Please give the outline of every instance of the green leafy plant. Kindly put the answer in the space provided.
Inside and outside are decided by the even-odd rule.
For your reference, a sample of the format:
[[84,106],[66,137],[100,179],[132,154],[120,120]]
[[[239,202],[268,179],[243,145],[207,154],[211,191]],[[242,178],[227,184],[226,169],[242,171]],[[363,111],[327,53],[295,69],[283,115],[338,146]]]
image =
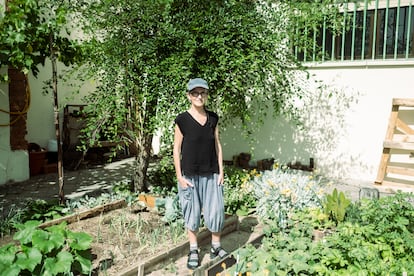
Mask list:
[[14,236],[14,240],[18,241],[19,245],[11,244],[7,245],[0,248],[0,275],[58,275],[74,273],[89,274],[92,270],[90,248],[92,239],[88,234],[82,232],[78,233],[66,229],[66,223],[49,227],[43,230],[38,228],[40,221],[27,221],[26,223],[15,225],[18,230]]
[[176,189],[177,184],[175,170],[172,160],[172,154],[166,154],[159,158],[158,158],[151,163],[147,173],[148,181],[149,185],[155,189],[161,189],[165,191],[171,191]]
[[[229,275],[313,275],[312,264],[317,257],[313,253],[313,249],[316,245],[312,240],[312,232],[313,228],[309,220],[295,220],[303,217],[301,215],[287,219],[285,229],[280,229],[278,220],[268,221],[265,230],[265,236],[262,241],[261,245],[257,248],[251,245],[236,251],[235,255],[237,256],[238,261],[236,265],[229,269]],[[296,209],[295,214],[303,213]]]
[[158,211],[161,216],[162,214],[162,221],[163,221],[169,224],[173,224],[172,223],[184,225],[184,219],[183,221],[182,213],[179,200],[178,195],[174,195],[176,196],[168,196],[155,201],[155,204]]
[[113,192],[109,193],[103,193],[98,196],[90,196],[86,195],[80,198],[76,198],[66,202],[66,207],[69,211],[69,213],[74,213],[72,212],[91,208],[118,200],[125,199],[128,204],[132,204],[136,199],[136,195],[126,190],[125,186],[121,184],[121,188],[115,188]]
[[412,220],[414,216],[413,193],[397,193],[396,195],[382,197],[378,200],[365,199],[352,205],[355,210],[351,216],[346,216],[344,222],[338,224],[337,231],[327,238],[323,245],[319,245],[317,249],[319,257],[317,270],[331,275],[333,271],[342,275],[347,274],[385,275],[384,271],[389,275],[410,275],[414,273],[414,224]]
[[346,215],[343,221],[338,223],[333,232],[322,240],[317,242],[312,240],[311,233],[314,227],[313,220],[309,218],[309,210],[298,210],[287,221],[285,230],[279,229],[277,221],[270,221],[261,245],[257,248],[250,246],[241,249],[236,252],[238,262],[226,272],[232,275],[285,275],[414,275],[414,223],[412,219],[414,216],[413,193],[399,193],[394,195],[383,197],[377,200],[365,199],[355,203],[349,203],[353,210],[351,215]]
[[130,187],[131,185],[130,181],[121,181],[113,184],[111,189],[114,194],[120,195],[124,195],[127,197],[134,193],[132,193]]
[[55,219],[66,215],[69,211],[65,206],[59,205],[59,202],[55,200],[49,201],[39,199],[32,201],[28,201],[28,203],[24,209],[22,220],[24,222],[30,220],[34,220],[43,221]]
[[0,236],[2,237],[5,235],[11,235],[14,228],[15,223],[17,223],[21,222],[21,218],[23,213],[22,209],[17,207],[13,205],[6,211],[8,212],[4,212],[4,207],[1,207],[0,210],[3,214],[0,220]]
[[[38,65],[44,65],[47,57],[50,57],[50,49],[47,45],[51,36],[54,37],[54,50],[59,52],[59,60],[68,65],[79,59],[81,55],[76,40],[70,40],[70,31],[74,29],[70,21],[67,20],[68,14],[68,8],[65,1],[33,0],[14,0],[12,1],[6,1],[7,5],[7,9],[3,10],[3,5],[0,5],[0,29],[3,30],[0,34],[0,66],[8,65],[20,69],[26,74],[31,71],[36,77],[39,71]],[[0,81],[7,81],[8,77],[0,74]]]
[[259,174],[255,171],[249,171],[234,167],[229,167],[225,166],[225,182],[224,186],[225,190],[224,194],[225,208],[225,212],[229,214],[236,214],[240,216],[244,216],[255,211],[256,205],[256,200],[253,191],[253,187],[249,181],[253,176]]
[[331,219],[332,219],[337,223],[344,221],[345,216],[347,208],[351,204],[351,200],[347,198],[343,192],[337,192],[339,191],[335,188],[332,193],[333,194],[327,194],[323,203],[324,207],[325,213],[329,215]]
[[29,220],[37,220],[43,222],[49,220],[58,218],[66,215],[71,212],[69,208],[58,204],[57,200],[48,201],[37,199],[39,200],[28,200],[23,203],[27,204],[21,207],[11,206],[8,212],[2,219],[0,223],[0,233],[10,235],[16,230],[15,227],[16,224],[23,223]]
[[35,220],[43,222],[74,213],[74,212],[91,208],[118,200],[125,199],[128,204],[133,204],[137,199],[136,195],[130,192],[127,186],[130,184],[121,182],[114,184],[112,193],[103,193],[96,197],[91,197],[87,195],[83,197],[66,201],[66,205],[60,205],[57,200],[48,201],[42,200],[28,200],[23,207],[12,206],[0,221],[0,235],[11,234],[16,230],[14,225],[23,223],[29,220]]
[[322,205],[322,198],[324,193],[322,179],[314,175],[300,171],[292,170],[275,166],[273,170],[266,171],[252,179],[253,190],[257,201],[257,214],[265,222],[276,220],[281,228],[286,227],[287,221],[294,212],[308,208]]
[[318,206],[316,206],[312,207],[306,208],[298,212],[293,213],[291,218],[295,221],[300,221],[306,224],[309,224],[313,229],[322,230],[330,229],[334,227],[335,223],[335,222],[330,219],[328,215],[324,212],[323,208]]

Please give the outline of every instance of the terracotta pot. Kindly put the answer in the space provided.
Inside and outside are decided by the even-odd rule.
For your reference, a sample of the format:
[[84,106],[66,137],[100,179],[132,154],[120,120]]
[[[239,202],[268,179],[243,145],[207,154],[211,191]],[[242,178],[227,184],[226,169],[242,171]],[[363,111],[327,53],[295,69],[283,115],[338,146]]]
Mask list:
[[319,241],[321,240],[328,235],[332,233],[332,229],[326,229],[322,230],[318,229],[314,229],[313,232],[312,237],[314,241]]
[[160,198],[160,196],[148,194],[139,194],[138,198],[141,202],[145,203],[146,206],[150,208],[155,208],[156,206],[156,200]]
[[41,174],[44,172],[43,169],[45,165],[46,163],[47,165],[47,161],[46,154],[47,156],[47,151],[36,151],[32,152],[29,152],[29,160],[30,176]]
[[313,232],[312,237],[314,241],[317,241],[322,240],[325,235],[325,232],[322,230],[315,229],[314,231],[313,229]]

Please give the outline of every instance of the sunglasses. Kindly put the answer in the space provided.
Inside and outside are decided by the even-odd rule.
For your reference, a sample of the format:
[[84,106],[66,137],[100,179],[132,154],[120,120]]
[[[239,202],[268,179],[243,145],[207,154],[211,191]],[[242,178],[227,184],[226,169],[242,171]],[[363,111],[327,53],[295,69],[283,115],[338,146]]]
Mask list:
[[202,92],[195,91],[191,91],[189,92],[191,96],[195,97],[195,98],[201,95],[203,97],[207,96],[208,94],[208,92],[206,91],[200,91]]

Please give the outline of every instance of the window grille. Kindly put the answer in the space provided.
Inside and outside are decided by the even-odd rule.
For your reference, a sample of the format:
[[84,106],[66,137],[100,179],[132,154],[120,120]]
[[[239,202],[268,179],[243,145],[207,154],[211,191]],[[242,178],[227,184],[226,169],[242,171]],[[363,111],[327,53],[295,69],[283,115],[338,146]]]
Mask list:
[[313,30],[308,29],[297,31],[308,34],[312,30],[313,46],[306,50],[300,51],[295,48],[294,53],[299,60],[305,61],[336,61],[373,60],[406,59],[414,57],[414,49],[413,45],[414,39],[414,18],[413,13],[412,0],[406,1],[402,0],[392,1],[388,0],[384,1],[376,0],[377,1],[364,0],[355,2],[345,2],[343,6],[344,11],[342,31],[340,34],[334,34],[325,22]]

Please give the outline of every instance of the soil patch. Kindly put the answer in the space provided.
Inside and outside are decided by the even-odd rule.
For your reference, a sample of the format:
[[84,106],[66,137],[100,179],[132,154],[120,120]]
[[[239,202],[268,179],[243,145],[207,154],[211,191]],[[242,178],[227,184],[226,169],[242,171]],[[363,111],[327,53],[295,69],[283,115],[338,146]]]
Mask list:
[[169,247],[185,239],[184,232],[181,227],[175,227],[167,225],[161,220],[162,218],[157,212],[138,205],[131,206],[115,210],[73,223],[68,226],[72,231],[89,233],[93,238],[92,249],[92,253],[95,257],[93,263],[94,271],[94,275],[118,275],[118,272],[137,263],[140,260],[148,257],[162,251],[165,247]]
[[[88,218],[68,224],[68,228],[72,231],[79,232],[85,232],[93,237],[92,247],[94,275],[119,275],[120,272],[154,256],[185,242],[187,238],[182,225],[168,225],[163,222],[162,217],[156,210],[148,208],[137,203],[133,205],[99,214],[93,217]],[[255,218],[241,220],[238,230],[234,233],[223,238],[223,244],[231,251],[244,244],[253,231],[252,229],[258,223]],[[185,264],[185,257],[184,257],[165,265],[157,271],[153,271],[149,274],[145,273],[147,275],[179,275],[188,274]],[[5,236],[0,239],[0,246],[13,242],[12,236]],[[204,255],[207,256],[208,246],[201,251],[206,251]]]
[[[93,263],[94,271],[93,275],[118,275],[117,272],[121,271],[127,267],[162,250],[167,246],[171,246],[185,239],[184,232],[181,226],[171,226],[167,225],[162,221],[162,217],[156,212],[138,204],[114,210],[68,224],[68,229],[75,232],[85,232],[92,236],[93,240],[92,245],[92,254],[94,257]],[[13,242],[12,235],[5,235],[0,240],[0,246]]]

